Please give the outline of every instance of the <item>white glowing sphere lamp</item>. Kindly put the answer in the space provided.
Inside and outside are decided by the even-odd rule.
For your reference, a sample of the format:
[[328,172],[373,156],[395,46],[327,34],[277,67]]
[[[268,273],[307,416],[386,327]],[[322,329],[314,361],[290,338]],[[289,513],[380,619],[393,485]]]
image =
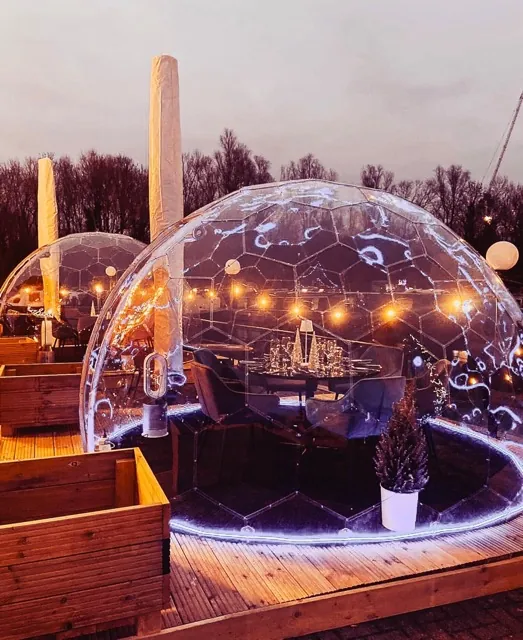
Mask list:
[[504,241],[500,241],[493,244],[487,251],[486,256],[486,260],[490,267],[496,270],[508,270],[514,267],[518,261],[519,257],[519,252],[516,246],[510,242]]
[[239,273],[241,268],[239,261],[235,259],[231,259],[226,262],[224,269],[225,271],[228,275],[235,275]]

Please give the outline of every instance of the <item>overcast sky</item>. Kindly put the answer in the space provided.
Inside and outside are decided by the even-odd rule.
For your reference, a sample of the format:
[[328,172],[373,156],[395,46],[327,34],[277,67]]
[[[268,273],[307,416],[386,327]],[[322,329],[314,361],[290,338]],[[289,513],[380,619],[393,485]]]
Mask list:
[[[363,163],[382,163],[399,177],[426,177],[437,164],[462,163],[478,178],[482,178],[523,89],[523,0],[194,0],[0,0],[0,161],[48,152],[75,156],[91,147],[103,152],[128,154],[139,162],[146,162],[150,62],[153,56],[167,52],[179,59],[184,150],[212,151],[223,127],[232,127],[244,143],[270,159],[276,177],[281,164],[311,151],[346,180],[356,180]],[[523,183],[523,111],[502,166],[502,172]]]

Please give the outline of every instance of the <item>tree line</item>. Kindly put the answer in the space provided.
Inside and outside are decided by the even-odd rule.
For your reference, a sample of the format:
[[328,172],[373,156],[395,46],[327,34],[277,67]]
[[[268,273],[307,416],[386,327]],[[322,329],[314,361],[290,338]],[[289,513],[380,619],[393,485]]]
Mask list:
[[[361,169],[360,182],[364,186],[383,189],[409,200],[431,212],[483,254],[494,241],[505,239],[523,248],[523,185],[499,177],[489,191],[480,182],[472,179],[470,172],[459,165],[438,166],[426,180],[397,180],[394,173],[379,165],[367,165]],[[127,234],[147,243],[149,235],[147,169],[126,156],[101,154],[92,150],[82,154],[76,162],[67,156],[54,158],[57,203],[60,214],[60,236],[83,231],[102,231]],[[313,178],[338,181],[338,173],[322,164],[312,153],[280,167],[279,177],[273,176],[269,159],[254,153],[229,129],[224,129],[215,153],[205,154],[197,150],[183,154],[184,186],[184,210],[186,215],[214,200],[245,186],[283,180]],[[14,266],[37,247],[37,159],[29,158],[24,161],[12,160],[0,165],[0,284]],[[516,267],[508,276],[516,279],[523,276],[523,267]]]

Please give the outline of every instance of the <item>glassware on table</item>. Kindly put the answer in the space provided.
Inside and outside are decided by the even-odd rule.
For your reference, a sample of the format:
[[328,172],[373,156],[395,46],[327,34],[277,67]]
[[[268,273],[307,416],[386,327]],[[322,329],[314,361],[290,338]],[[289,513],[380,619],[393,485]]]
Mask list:
[[282,351],[280,342],[278,338],[272,338],[270,342],[268,361],[268,370],[274,372],[281,370],[281,351]]
[[342,376],[344,371],[343,364],[343,349],[339,346],[335,346],[333,350],[333,354],[331,375],[336,376]]
[[294,344],[288,336],[287,336],[282,338],[281,345],[281,363],[280,367],[282,371],[287,373],[292,370],[292,353],[294,348]]

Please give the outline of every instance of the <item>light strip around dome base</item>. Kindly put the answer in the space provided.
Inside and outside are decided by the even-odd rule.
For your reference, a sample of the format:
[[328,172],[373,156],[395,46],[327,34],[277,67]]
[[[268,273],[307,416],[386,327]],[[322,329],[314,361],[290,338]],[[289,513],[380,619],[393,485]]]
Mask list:
[[[513,464],[518,473],[520,483],[519,500],[518,504],[498,511],[488,516],[477,518],[458,524],[432,525],[407,533],[362,534],[346,531],[342,534],[292,534],[281,532],[245,531],[232,531],[224,529],[197,526],[176,518],[170,520],[171,531],[230,541],[279,544],[316,545],[363,544],[414,540],[452,534],[463,533],[480,528],[501,524],[523,513],[523,501],[521,497],[523,484],[523,461],[502,443],[482,434],[472,431],[467,425],[451,423],[439,418],[434,418],[430,422],[439,427],[464,436],[492,447]],[[515,445],[523,449],[522,445]]]

